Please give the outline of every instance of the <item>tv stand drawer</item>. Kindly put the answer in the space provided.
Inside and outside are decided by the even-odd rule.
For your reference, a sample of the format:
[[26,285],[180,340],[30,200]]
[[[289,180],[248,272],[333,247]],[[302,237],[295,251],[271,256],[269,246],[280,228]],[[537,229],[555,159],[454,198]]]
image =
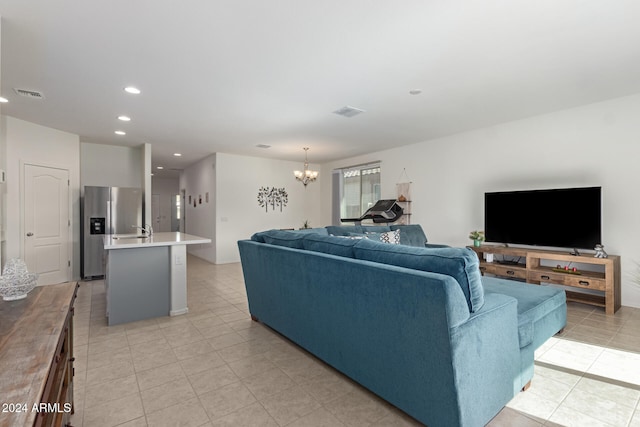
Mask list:
[[606,290],[606,284],[605,280],[586,276],[560,273],[553,273],[545,271],[530,271],[527,276],[527,281],[532,282],[542,282],[562,285],[587,289],[593,289],[602,291]]
[[502,265],[495,263],[491,263],[482,262],[480,265],[480,270],[482,274],[489,274],[503,277],[508,278],[527,279],[527,271],[525,267],[517,265]]

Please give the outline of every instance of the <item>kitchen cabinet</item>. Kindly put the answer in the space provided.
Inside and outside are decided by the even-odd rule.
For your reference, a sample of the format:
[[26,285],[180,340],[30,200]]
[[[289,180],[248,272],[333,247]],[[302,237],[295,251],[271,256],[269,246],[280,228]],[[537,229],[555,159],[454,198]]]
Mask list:
[[187,257],[186,246],[192,244],[204,244],[211,243],[210,239],[177,232],[160,232],[148,237],[141,238],[134,235],[108,235],[104,237],[104,248],[106,255],[105,284],[108,324],[114,325],[157,317],[182,315],[188,312],[187,301],[187,286],[186,269]]

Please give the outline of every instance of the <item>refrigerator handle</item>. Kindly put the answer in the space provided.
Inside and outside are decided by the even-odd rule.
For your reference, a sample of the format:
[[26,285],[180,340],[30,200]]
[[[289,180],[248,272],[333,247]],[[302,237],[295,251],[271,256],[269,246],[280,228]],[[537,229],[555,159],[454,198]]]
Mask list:
[[106,205],[107,209],[106,210],[106,226],[105,233],[108,234],[113,234],[111,219],[111,201],[107,199]]

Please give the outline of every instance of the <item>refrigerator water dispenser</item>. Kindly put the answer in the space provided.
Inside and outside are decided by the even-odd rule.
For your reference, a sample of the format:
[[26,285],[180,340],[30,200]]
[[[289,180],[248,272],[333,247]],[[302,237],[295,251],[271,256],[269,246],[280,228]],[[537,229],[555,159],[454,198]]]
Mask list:
[[105,218],[103,217],[101,218],[90,218],[90,234],[95,235],[101,235],[105,234]]

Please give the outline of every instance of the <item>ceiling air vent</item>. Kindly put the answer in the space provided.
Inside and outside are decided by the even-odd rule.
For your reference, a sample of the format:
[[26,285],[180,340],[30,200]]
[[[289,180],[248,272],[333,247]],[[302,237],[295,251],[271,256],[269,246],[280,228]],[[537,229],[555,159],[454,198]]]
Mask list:
[[364,110],[350,106],[345,106],[333,112],[335,114],[350,118],[361,113],[362,113],[366,111]]
[[256,147],[258,148],[267,149],[271,147],[271,145],[263,144],[257,144]]
[[44,99],[44,96],[42,92],[36,91],[17,88],[14,88],[14,90],[17,94],[22,96],[25,97],[37,99]]

